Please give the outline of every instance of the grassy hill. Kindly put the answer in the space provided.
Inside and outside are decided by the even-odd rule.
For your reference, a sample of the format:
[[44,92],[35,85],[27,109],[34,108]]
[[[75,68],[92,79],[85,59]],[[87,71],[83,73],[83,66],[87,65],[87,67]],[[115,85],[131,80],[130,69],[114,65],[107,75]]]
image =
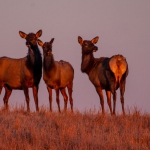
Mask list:
[[91,111],[87,111],[83,113],[77,111],[73,113],[69,112],[65,113],[50,112],[43,109],[38,113],[33,112],[29,113],[25,112],[24,109],[15,109],[7,112],[0,109],[0,150],[133,150],[138,150],[136,149],[145,150],[150,150],[150,114],[142,113],[137,110],[131,111],[133,112],[128,112],[126,116],[119,115],[115,116],[111,116],[108,114],[103,115],[95,113]]

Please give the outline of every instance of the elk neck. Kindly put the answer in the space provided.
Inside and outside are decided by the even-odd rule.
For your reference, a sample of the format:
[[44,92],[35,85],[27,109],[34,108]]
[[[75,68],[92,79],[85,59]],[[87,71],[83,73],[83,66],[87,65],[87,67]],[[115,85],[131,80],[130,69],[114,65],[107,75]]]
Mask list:
[[28,49],[27,62],[27,64],[28,68],[33,70],[34,82],[35,85],[38,85],[40,81],[42,74],[42,59],[40,51],[37,45],[33,47]]
[[95,59],[93,55],[93,53],[91,53],[87,55],[83,53],[82,54],[82,58],[81,67],[81,71],[84,73],[89,74],[89,73],[92,69],[93,68],[95,63]]
[[55,61],[52,53],[47,54],[49,55],[44,56],[43,65],[44,65],[43,68],[44,66],[44,71],[48,71],[55,66]]

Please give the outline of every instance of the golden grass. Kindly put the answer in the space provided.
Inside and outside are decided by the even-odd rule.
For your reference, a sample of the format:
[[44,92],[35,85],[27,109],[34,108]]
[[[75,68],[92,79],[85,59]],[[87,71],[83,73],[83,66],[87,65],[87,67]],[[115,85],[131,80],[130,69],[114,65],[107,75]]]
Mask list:
[[69,112],[65,113],[59,113],[55,112],[51,113],[43,109],[38,113],[29,113],[25,112],[23,108],[19,109],[15,109],[7,112],[0,109],[0,150],[138,150],[150,150],[150,115],[145,113],[140,113],[140,111],[134,110],[133,112],[129,112],[126,116],[119,115],[115,116],[97,114],[91,111],[86,111],[85,113],[81,113],[77,111],[73,113]]

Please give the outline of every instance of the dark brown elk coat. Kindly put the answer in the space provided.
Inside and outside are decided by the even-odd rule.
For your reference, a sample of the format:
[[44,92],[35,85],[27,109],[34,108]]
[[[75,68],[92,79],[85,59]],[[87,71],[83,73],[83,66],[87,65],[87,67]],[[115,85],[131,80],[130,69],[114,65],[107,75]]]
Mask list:
[[58,105],[58,109],[60,113],[59,91],[60,90],[64,98],[64,110],[68,109],[67,108],[67,105],[68,97],[65,89],[67,86],[68,90],[70,102],[72,112],[73,111],[73,107],[72,90],[73,86],[74,70],[72,66],[67,62],[62,60],[58,62],[59,61],[55,61],[52,52],[52,46],[54,39],[54,38],[49,42],[45,42],[44,45],[42,41],[38,39],[38,43],[43,49],[43,57],[44,55],[43,64],[43,78],[47,86],[48,91],[49,93],[50,111],[52,111],[52,89],[55,89],[56,93],[56,101]]
[[42,34],[42,30],[39,30],[36,34],[32,33],[26,34],[21,31],[19,31],[20,36],[25,39],[26,39],[26,44],[28,47],[28,53],[26,57],[18,59],[15,59],[7,57],[1,57],[0,60],[0,93],[1,93],[3,86],[5,89],[5,94],[4,99],[3,97],[5,107],[8,108],[8,100],[11,94],[13,89],[16,89],[23,90],[26,98],[27,108],[28,111],[30,111],[29,102],[28,88],[32,88],[33,90],[33,94],[36,106],[36,110],[38,111],[39,110],[38,103],[38,86],[41,78],[42,72],[42,59],[41,54],[37,45],[37,40],[41,35]]
[[[93,53],[94,52],[98,50],[98,46],[97,48],[94,44],[96,44],[99,38],[100,37],[96,37],[90,41],[86,40],[82,40],[82,39],[79,35],[78,39],[78,43],[79,42],[82,48],[82,56],[81,71],[89,76],[90,81],[92,82],[95,87],[98,94],[99,95],[102,108],[102,112],[104,113],[104,100],[102,90],[105,89],[107,97],[107,101],[110,109],[111,114],[115,114],[116,100],[116,91],[120,86],[120,97],[122,105],[122,109],[124,115],[125,114],[124,107],[124,94],[125,90],[126,78],[128,74],[128,65],[125,58],[121,55],[115,55],[110,58],[104,57],[98,58],[94,58]],[[113,101],[114,105],[113,110],[112,112],[111,101],[111,92],[113,95]]]

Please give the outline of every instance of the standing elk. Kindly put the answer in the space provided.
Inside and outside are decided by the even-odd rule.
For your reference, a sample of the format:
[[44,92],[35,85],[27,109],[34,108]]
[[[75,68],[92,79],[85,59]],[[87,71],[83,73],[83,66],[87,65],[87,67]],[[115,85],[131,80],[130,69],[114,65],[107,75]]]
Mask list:
[[37,39],[42,35],[42,30],[39,30],[36,34],[32,33],[26,34],[20,30],[19,33],[22,38],[26,39],[26,44],[28,47],[28,53],[26,57],[18,59],[16,59],[5,57],[1,57],[0,60],[0,93],[1,93],[3,86],[5,89],[5,95],[3,99],[5,108],[8,109],[8,100],[11,94],[13,89],[16,89],[23,90],[25,95],[27,106],[27,111],[30,111],[29,102],[30,101],[28,92],[28,88],[32,88],[33,90],[33,94],[36,107],[36,111],[39,111],[38,102],[38,87],[42,74],[42,59],[41,54],[38,47],[37,43]]
[[69,97],[71,108],[72,112],[73,111],[73,107],[72,90],[73,86],[74,70],[72,66],[68,62],[61,60],[59,62],[54,60],[54,58],[52,52],[52,46],[54,39],[53,37],[50,42],[46,42],[44,43],[40,40],[38,38],[38,43],[43,49],[43,54],[44,58],[43,63],[43,78],[47,86],[47,89],[49,93],[50,111],[52,111],[52,89],[55,89],[56,93],[56,100],[58,107],[59,113],[60,111],[59,93],[59,89],[60,90],[62,95],[63,95],[64,101],[64,110],[66,111],[67,108],[68,96],[67,96],[65,88],[67,87],[68,89]]
[[[102,90],[105,89],[107,97],[107,102],[109,106],[111,114],[115,114],[116,100],[116,91],[120,86],[120,97],[122,106],[122,110],[123,114],[125,114],[124,107],[124,94],[125,90],[126,78],[128,74],[128,65],[125,58],[121,55],[115,55],[110,58],[105,57],[95,58],[94,59],[93,52],[96,52],[98,49],[99,48],[93,44],[96,44],[98,41],[99,37],[96,37],[91,40],[92,41],[87,40],[83,40],[79,35],[78,40],[78,41],[82,48],[82,56],[81,71],[89,76],[89,80],[93,83],[100,98],[100,101],[102,109],[102,113],[104,113],[104,101],[103,94]],[[111,92],[113,95],[113,111],[112,113],[111,100]]]

